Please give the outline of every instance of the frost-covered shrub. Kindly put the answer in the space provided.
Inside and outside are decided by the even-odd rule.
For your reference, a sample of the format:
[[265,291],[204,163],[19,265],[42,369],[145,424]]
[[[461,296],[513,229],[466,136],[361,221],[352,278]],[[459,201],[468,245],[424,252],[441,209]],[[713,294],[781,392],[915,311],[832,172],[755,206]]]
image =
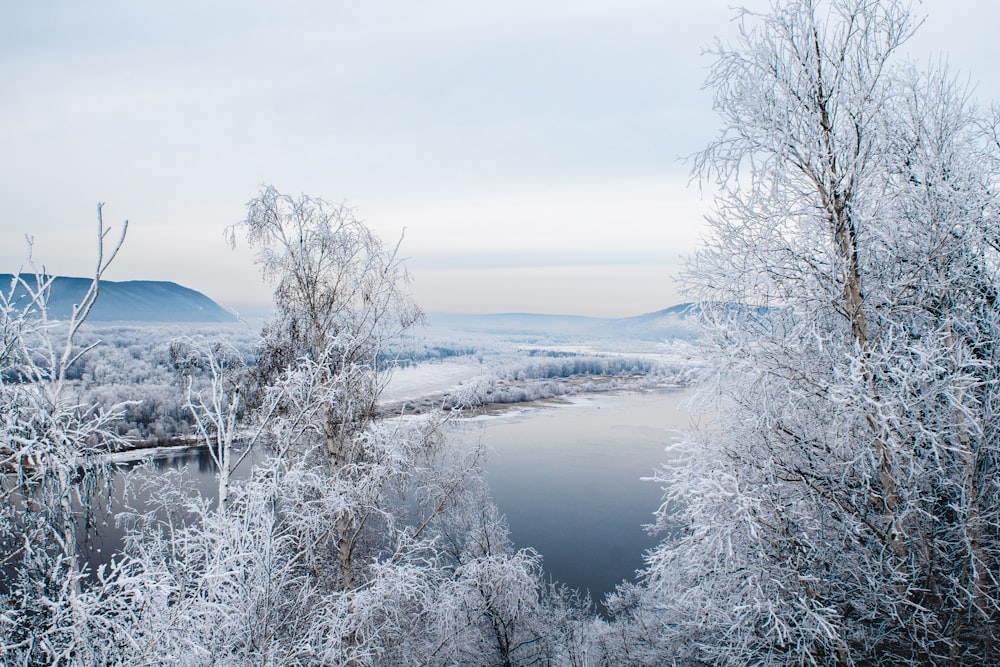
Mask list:
[[[192,436],[194,432],[193,416],[185,404],[189,381],[196,390],[204,389],[209,381],[205,369],[194,365],[184,365],[177,355],[175,343],[180,333],[177,325],[166,327],[159,325],[88,325],[81,330],[79,344],[81,348],[93,345],[91,352],[73,365],[76,391],[82,403],[102,407],[121,404],[125,407],[120,420],[115,426],[116,432],[134,442],[153,441],[163,443]],[[227,345],[239,350],[248,361],[252,361],[251,348],[258,335],[242,324],[226,325],[187,324],[188,333],[208,345]]]

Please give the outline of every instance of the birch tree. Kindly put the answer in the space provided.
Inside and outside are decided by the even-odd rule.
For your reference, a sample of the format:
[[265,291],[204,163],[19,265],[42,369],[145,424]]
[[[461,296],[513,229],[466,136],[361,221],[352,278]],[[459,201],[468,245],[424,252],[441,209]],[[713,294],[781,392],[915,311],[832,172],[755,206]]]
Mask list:
[[418,420],[376,419],[379,397],[392,369],[385,357],[388,343],[423,318],[405,290],[408,278],[395,248],[387,248],[348,208],[308,197],[292,198],[266,186],[248,205],[247,220],[230,231],[232,240],[241,229],[258,252],[262,273],[275,285],[276,316],[265,326],[252,377],[258,395],[248,397],[257,417],[267,414],[272,447],[280,460],[275,469],[280,501],[275,505],[276,525],[295,547],[295,563],[313,591],[300,643],[313,659],[341,664],[421,663],[424,650],[434,644],[431,610],[443,584],[455,578],[460,559],[443,546],[454,537],[448,519],[487,510],[489,499],[472,491],[480,489],[479,451],[453,452],[446,450],[440,428],[447,415],[433,414]]
[[[240,385],[247,377],[246,363],[239,351],[231,345],[217,342],[213,343],[182,336],[171,343],[171,359],[173,365],[187,380],[186,407],[191,413],[198,443],[207,449],[218,472],[217,501],[220,512],[224,514],[228,506],[233,473],[252,452],[268,422],[267,416],[257,420],[253,428],[240,430],[244,425],[240,419],[243,408],[242,397],[245,392]],[[195,371],[207,376],[207,388],[196,389],[194,383]]]
[[[719,187],[708,239],[684,275],[688,291],[700,302],[711,377],[701,396],[720,410],[714,428],[688,436],[659,476],[668,492],[656,523],[668,536],[648,557],[643,591],[623,591],[613,601],[632,622],[634,646],[646,646],[646,654],[694,663],[759,664],[985,664],[998,660],[997,629],[1000,625],[1000,442],[998,438],[998,205],[1000,163],[995,129],[944,66],[921,68],[901,60],[898,51],[918,26],[908,4],[898,0],[790,0],[763,17],[742,13],[737,43],[717,46],[709,81],[724,130],[695,161],[696,172]],[[653,618],[659,631],[642,633]]]
[[99,660],[100,646],[116,643],[106,630],[105,615],[120,612],[129,597],[115,586],[106,572],[91,573],[81,548],[83,532],[90,526],[89,501],[105,487],[109,466],[106,455],[121,443],[112,427],[121,409],[104,411],[79,403],[68,370],[90,350],[75,345],[76,337],[98,298],[101,278],[123,243],[127,224],[123,224],[118,239],[109,245],[100,203],[97,210],[96,263],[89,287],[66,321],[50,320],[48,304],[54,278],[42,268],[16,274],[0,295],[0,491],[3,500],[0,512],[0,657],[12,664],[83,664]]
[[[266,185],[247,205],[247,218],[229,232],[233,244],[240,228],[256,251],[263,276],[274,284],[275,317],[265,326],[256,362],[255,381],[260,387],[273,387],[283,383],[291,400],[281,413],[319,437],[331,476],[353,489],[372,488],[351,477],[393,468],[381,465],[378,452],[383,451],[366,431],[376,416],[378,398],[389,377],[382,355],[388,342],[422,319],[422,315],[405,290],[408,276],[394,249],[386,249],[379,238],[346,207],[303,195],[296,199]],[[354,555],[367,521],[376,516],[363,503],[351,503],[334,518],[341,585],[348,591],[355,586]],[[305,390],[311,397],[306,405],[297,400]],[[315,441],[305,436],[301,444],[308,449]]]

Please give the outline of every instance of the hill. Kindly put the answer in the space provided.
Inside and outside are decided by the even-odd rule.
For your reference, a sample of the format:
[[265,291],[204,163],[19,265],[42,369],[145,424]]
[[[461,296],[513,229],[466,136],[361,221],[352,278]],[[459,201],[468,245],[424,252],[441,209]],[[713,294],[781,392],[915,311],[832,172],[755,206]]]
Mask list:
[[614,338],[653,341],[690,338],[694,335],[692,325],[685,320],[695,306],[685,303],[662,310],[632,317],[614,318],[518,313],[490,314],[455,314],[433,313],[428,316],[431,326],[457,331],[498,335],[537,336],[576,338]]
[[[100,284],[100,294],[88,321],[196,322],[232,322],[236,320],[234,316],[202,293],[169,281],[111,281],[103,280]],[[73,305],[80,302],[91,281],[87,278],[57,277],[53,281],[49,301],[49,316],[54,319],[67,319],[71,314]],[[14,276],[10,274],[0,274],[0,286],[6,293]],[[14,294],[15,300],[26,299],[24,287],[19,285]],[[29,283],[34,284],[35,276],[27,276]]]

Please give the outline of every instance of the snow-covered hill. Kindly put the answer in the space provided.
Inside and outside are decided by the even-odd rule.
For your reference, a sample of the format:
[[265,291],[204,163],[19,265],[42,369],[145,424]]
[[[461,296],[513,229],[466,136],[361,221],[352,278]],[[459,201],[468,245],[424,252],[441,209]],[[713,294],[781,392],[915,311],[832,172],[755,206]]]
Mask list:
[[429,321],[432,326],[453,331],[498,335],[558,337],[565,338],[608,338],[653,341],[660,341],[692,338],[694,334],[693,325],[686,319],[693,306],[685,303],[655,312],[624,318],[609,318],[521,313],[487,314],[429,314]]

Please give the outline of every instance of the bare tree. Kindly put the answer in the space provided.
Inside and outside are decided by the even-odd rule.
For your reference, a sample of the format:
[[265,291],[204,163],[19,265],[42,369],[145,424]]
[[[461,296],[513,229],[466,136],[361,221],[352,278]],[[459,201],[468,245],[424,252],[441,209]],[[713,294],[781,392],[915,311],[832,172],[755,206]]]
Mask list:
[[[736,46],[718,46],[710,81],[725,129],[696,160],[696,170],[720,186],[710,237],[685,274],[688,290],[699,300],[713,379],[701,398],[720,408],[715,428],[689,436],[660,477],[669,489],[657,525],[671,534],[649,556],[644,591],[624,591],[615,601],[634,622],[632,642],[683,661],[740,664],[979,664],[997,661],[996,628],[1000,626],[1000,507],[996,345],[1000,314],[996,298],[999,240],[997,228],[998,147],[965,91],[945,70],[897,63],[896,52],[918,26],[907,3],[895,0],[791,0],[764,17],[744,13]],[[639,631],[655,618],[657,633]]]
[[[218,471],[217,501],[220,512],[225,513],[229,503],[231,480],[236,468],[250,456],[268,423],[267,415],[256,421],[252,428],[245,428],[239,417],[244,404],[241,384],[247,377],[246,363],[241,353],[231,345],[218,342],[212,343],[182,336],[171,343],[171,357],[174,365],[187,379],[187,397],[185,406],[192,413],[197,439],[208,451]],[[208,386],[203,389],[195,389],[194,372],[207,376]]]
[[0,480],[4,509],[0,516],[0,655],[18,664],[71,662],[86,663],[94,645],[107,641],[100,615],[117,604],[109,596],[103,571],[89,584],[90,573],[80,553],[80,525],[88,526],[90,499],[102,488],[108,474],[107,453],[121,444],[112,427],[121,410],[101,411],[91,406],[78,404],[68,371],[90,348],[81,349],[73,342],[98,298],[100,279],[123,244],[127,222],[109,251],[105,246],[109,230],[103,226],[102,205],[98,203],[96,264],[90,286],[65,322],[50,319],[48,304],[54,279],[42,269],[16,274],[0,298]]

